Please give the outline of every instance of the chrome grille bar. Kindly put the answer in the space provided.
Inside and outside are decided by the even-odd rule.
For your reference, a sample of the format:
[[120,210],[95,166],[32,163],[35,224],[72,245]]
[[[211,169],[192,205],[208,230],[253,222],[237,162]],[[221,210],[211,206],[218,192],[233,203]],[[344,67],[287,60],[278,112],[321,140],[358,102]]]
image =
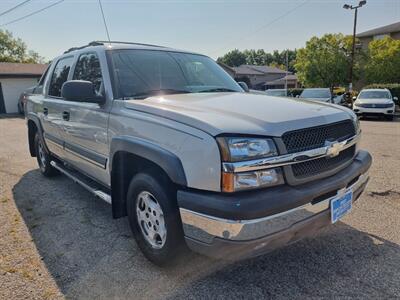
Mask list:
[[224,172],[230,173],[234,173],[252,171],[266,169],[291,165],[316,159],[324,157],[330,157],[338,155],[342,151],[352,146],[358,142],[360,138],[360,133],[350,138],[340,142],[333,143],[329,145],[322,147],[290,154],[286,154],[278,156],[259,159],[247,161],[237,162],[223,162],[222,167]]

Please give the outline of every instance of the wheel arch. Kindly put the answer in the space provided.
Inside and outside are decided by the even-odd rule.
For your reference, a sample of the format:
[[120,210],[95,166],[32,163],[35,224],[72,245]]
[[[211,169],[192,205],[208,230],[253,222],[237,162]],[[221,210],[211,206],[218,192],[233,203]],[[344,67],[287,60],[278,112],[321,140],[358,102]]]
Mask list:
[[28,139],[29,151],[31,156],[36,158],[35,141],[35,136],[37,132],[41,138],[43,139],[43,133],[40,121],[38,117],[34,115],[31,114],[27,116],[28,137]]
[[166,184],[170,183],[176,186],[187,186],[186,178],[182,164],[180,160],[176,155],[165,149],[155,144],[139,138],[127,137],[116,137],[111,140],[109,168],[111,176],[111,185],[112,207],[113,217],[116,218],[126,216],[126,195],[131,178],[136,174],[143,171],[151,172],[154,176],[162,178],[167,180]]

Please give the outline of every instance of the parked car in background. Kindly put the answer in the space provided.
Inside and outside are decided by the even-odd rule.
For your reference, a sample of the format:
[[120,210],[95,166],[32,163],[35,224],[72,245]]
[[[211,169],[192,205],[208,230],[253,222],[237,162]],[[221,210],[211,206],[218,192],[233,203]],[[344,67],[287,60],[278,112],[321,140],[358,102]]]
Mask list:
[[395,105],[394,101],[398,101],[398,97],[392,97],[391,92],[387,89],[363,89],[356,98],[354,96],[353,110],[357,115],[362,116],[382,116],[389,120],[393,120],[395,111]]
[[18,113],[20,114],[24,114],[25,112],[26,102],[29,96],[31,95],[38,94],[42,93],[43,89],[44,81],[46,77],[49,67],[47,67],[47,68],[40,79],[37,85],[31,87],[22,92],[18,100],[18,105],[17,103],[18,109]]
[[18,100],[18,113],[20,114],[24,114],[25,109],[25,105],[29,95],[32,94],[33,94],[34,91],[36,86],[34,86],[27,89],[23,92],[21,94]]
[[41,173],[49,177],[61,172],[98,197],[111,204],[110,210],[115,218],[127,216],[138,246],[149,260],[160,265],[171,263],[186,246],[202,254],[224,259],[252,257],[316,234],[320,229],[338,221],[352,209],[352,204],[359,199],[369,180],[368,171],[372,161],[370,154],[358,148],[361,131],[357,117],[352,111],[339,106],[281,98],[249,93],[208,56],[163,47],[131,43],[93,42],[86,46],[71,49],[53,61],[44,84],[43,93],[29,96],[26,104],[29,148],[31,156],[36,157]]
[[283,97],[287,97],[288,95],[287,90],[285,89],[269,89],[265,91],[265,94],[270,96]]
[[333,96],[329,88],[307,88],[302,91],[302,92],[299,97],[300,99],[327,102],[332,102],[333,98]]

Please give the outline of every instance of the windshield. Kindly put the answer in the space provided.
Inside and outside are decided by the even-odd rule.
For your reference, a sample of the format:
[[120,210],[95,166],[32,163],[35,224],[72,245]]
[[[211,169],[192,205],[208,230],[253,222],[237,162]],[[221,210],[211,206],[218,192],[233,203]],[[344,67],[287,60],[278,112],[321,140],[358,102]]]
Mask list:
[[268,95],[275,96],[286,96],[286,91],[284,90],[267,90],[264,92]]
[[153,95],[164,94],[192,93],[207,92],[243,92],[240,86],[217,64],[211,59],[205,56],[185,53],[151,50],[113,50],[112,56],[115,78],[115,82],[118,98],[135,98],[142,99]]
[[329,89],[306,89],[301,93],[300,98],[330,98],[331,96]]
[[390,96],[388,92],[386,91],[361,91],[361,92],[358,97],[358,99],[390,99]]

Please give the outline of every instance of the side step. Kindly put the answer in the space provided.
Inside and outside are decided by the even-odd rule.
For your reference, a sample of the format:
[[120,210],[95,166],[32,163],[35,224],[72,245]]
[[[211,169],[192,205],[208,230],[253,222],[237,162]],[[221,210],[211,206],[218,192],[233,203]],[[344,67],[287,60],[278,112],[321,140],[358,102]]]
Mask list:
[[54,161],[49,162],[53,167],[59,171],[90,192],[97,197],[101,199],[110,204],[111,204],[111,196],[105,190],[101,185],[81,174],[76,171],[70,170],[59,164]]

